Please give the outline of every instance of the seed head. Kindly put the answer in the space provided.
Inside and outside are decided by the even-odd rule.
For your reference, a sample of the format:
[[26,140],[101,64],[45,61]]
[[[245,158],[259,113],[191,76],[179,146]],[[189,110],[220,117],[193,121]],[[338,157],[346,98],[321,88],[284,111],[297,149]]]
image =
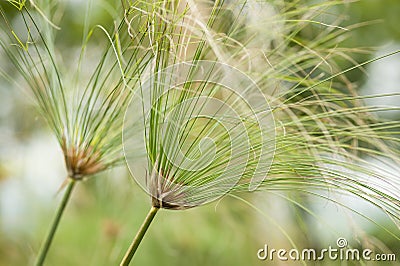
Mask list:
[[163,174],[163,171],[159,171],[154,167],[151,175],[147,177],[147,182],[148,186],[152,199],[152,206],[157,208],[161,208],[175,210],[181,210],[191,208],[196,206],[189,203],[188,199],[188,195],[186,192],[186,187],[175,180],[167,174]]
[[100,152],[95,150],[90,146],[88,146],[82,143],[78,145],[71,144],[67,144],[65,137],[63,137],[62,148],[64,155],[65,161],[69,176],[70,177],[77,180],[82,179],[83,177],[95,174],[105,169],[104,165],[101,161],[101,156]]

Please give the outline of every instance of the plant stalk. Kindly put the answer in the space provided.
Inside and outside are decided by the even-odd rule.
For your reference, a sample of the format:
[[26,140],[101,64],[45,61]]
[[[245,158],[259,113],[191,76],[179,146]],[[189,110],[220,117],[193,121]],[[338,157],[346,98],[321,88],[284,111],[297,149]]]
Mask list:
[[128,266],[137,249],[143,238],[150,225],[156,214],[159,209],[159,208],[152,206],[144,221],[132,242],[130,246],[120,264],[120,266]]
[[66,190],[64,194],[61,202],[58,208],[44,243],[42,245],[37,258],[35,265],[38,266],[42,266],[45,260],[53,239],[63,213],[68,202],[70,198],[70,196],[75,184],[75,180],[71,179],[68,179],[68,184]]

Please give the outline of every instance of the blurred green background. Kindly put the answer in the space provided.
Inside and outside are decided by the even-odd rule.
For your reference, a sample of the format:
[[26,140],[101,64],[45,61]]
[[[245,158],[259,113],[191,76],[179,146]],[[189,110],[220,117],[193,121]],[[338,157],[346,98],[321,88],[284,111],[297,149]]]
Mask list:
[[[326,200],[293,193],[260,192],[250,195],[241,195],[247,202],[229,196],[217,202],[202,207],[184,211],[160,211],[134,258],[134,265],[289,265],[280,261],[269,262],[257,260],[257,251],[266,244],[273,248],[312,247],[318,249],[336,246],[336,238],[345,237],[352,246],[358,247],[367,235],[374,236],[382,251],[393,253],[400,259],[400,243],[383,229],[398,231],[381,212],[360,200],[349,198],[352,206],[372,219],[375,223],[359,217]],[[66,175],[61,151],[45,123],[36,110],[32,101],[24,91],[2,77],[0,81],[0,265],[32,265],[61,196],[57,193]],[[135,183],[123,166],[89,179],[78,186],[65,213],[49,255],[47,265],[117,265],[150,207],[150,199]],[[353,58],[357,63],[400,48],[400,2],[396,0],[362,0],[332,11],[342,14],[345,26],[361,23],[342,45],[349,47],[372,47],[375,51],[370,54],[354,53]],[[399,92],[400,76],[400,56],[394,56],[368,66],[364,69],[351,72],[349,77],[363,94]],[[86,1],[71,0],[63,2],[64,10],[60,24],[63,33],[57,36],[57,45],[64,54],[75,53],[81,44]],[[112,25],[116,13],[119,9],[119,1],[95,1],[90,10],[92,24]],[[0,52],[1,69],[8,69],[8,62]],[[314,265],[341,265],[337,262],[322,261]],[[400,105],[398,98],[384,104]],[[3,2],[6,13],[15,12]],[[390,119],[399,119],[398,113],[390,114]],[[389,261],[384,263],[369,265],[390,265]],[[345,67],[349,67],[346,62],[339,62]],[[302,265],[292,261],[291,265]],[[353,265],[352,261],[342,265]]]

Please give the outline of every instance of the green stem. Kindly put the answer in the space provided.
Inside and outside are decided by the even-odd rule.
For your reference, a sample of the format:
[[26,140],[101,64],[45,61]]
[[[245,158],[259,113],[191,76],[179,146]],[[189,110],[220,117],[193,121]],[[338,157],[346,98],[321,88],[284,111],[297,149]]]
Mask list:
[[38,266],[42,266],[46,258],[46,256],[50,247],[56,231],[61,218],[65,208],[69,200],[72,191],[75,184],[75,180],[71,179],[69,179],[67,187],[65,193],[59,206],[57,210],[55,218],[53,220],[49,233],[48,233],[44,243],[42,245],[37,259],[35,265]]
[[159,209],[159,208],[153,206],[150,210],[135,237],[120,264],[120,266],[128,266],[138,247],[145,234],[156,214]]

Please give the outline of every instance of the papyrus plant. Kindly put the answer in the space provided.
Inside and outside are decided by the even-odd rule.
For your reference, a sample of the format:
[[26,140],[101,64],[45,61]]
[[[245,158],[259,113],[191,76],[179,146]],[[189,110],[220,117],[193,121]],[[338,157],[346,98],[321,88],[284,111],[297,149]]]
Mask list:
[[[12,80],[24,80],[17,85],[29,91],[33,97],[41,114],[54,134],[62,150],[68,175],[64,183],[66,190],[48,234],[39,253],[36,264],[43,264],[65,207],[76,182],[94,175],[123,162],[121,139],[121,132],[124,112],[131,94],[131,90],[147,63],[146,50],[132,48],[135,44],[139,46],[145,32],[137,34],[135,41],[130,40],[125,23],[106,26],[90,26],[88,20],[79,56],[72,67],[74,75],[62,62],[68,62],[62,58],[71,55],[61,53],[55,41],[57,35],[64,32],[57,28],[54,14],[56,9],[56,3],[52,1],[43,1],[41,5],[24,1],[6,1],[19,10],[15,21],[10,21],[7,14],[1,9],[1,31],[0,44],[18,74],[7,76]],[[94,67],[88,62],[88,49],[100,51],[96,54],[97,62]],[[91,42],[93,34],[102,41],[95,46]],[[123,22],[122,16],[118,19]]]
[[[127,111],[126,126],[142,120],[141,135],[142,143],[125,138],[125,152],[135,146],[144,149],[142,160],[127,161],[133,176],[151,196],[152,207],[120,265],[128,265],[158,210],[162,208],[176,210],[199,206],[228,193],[256,190],[275,190],[307,193],[335,201],[329,194],[333,191],[357,196],[379,207],[398,225],[400,214],[400,181],[398,175],[385,171],[371,162],[370,158],[376,158],[385,162],[399,164],[398,122],[381,120],[377,114],[391,108],[365,106],[361,98],[346,78],[346,73],[381,58],[375,59],[344,70],[335,63],[337,59],[351,60],[351,51],[336,46],[351,31],[352,27],[342,28],[339,20],[333,20],[331,24],[322,23],[316,18],[328,8],[343,1],[329,1],[313,5],[298,1],[288,3],[284,1],[126,1],[127,16],[140,13],[147,25],[150,46],[154,57],[152,65]],[[225,83],[219,84],[214,75],[223,80],[230,77],[230,72],[220,64],[226,64],[252,78],[263,93],[262,97],[249,91],[249,87],[238,81],[228,90]],[[320,29],[315,36],[308,37],[303,33],[314,29],[314,25]],[[255,119],[259,114],[275,118],[263,121]],[[268,108],[259,110],[266,100]],[[230,129],[242,132],[230,135]],[[206,68],[202,60],[209,60]],[[258,171],[264,162],[264,171]],[[249,105],[256,96],[258,100]],[[261,17],[267,13],[269,18]],[[137,169],[148,169],[141,172]]]

